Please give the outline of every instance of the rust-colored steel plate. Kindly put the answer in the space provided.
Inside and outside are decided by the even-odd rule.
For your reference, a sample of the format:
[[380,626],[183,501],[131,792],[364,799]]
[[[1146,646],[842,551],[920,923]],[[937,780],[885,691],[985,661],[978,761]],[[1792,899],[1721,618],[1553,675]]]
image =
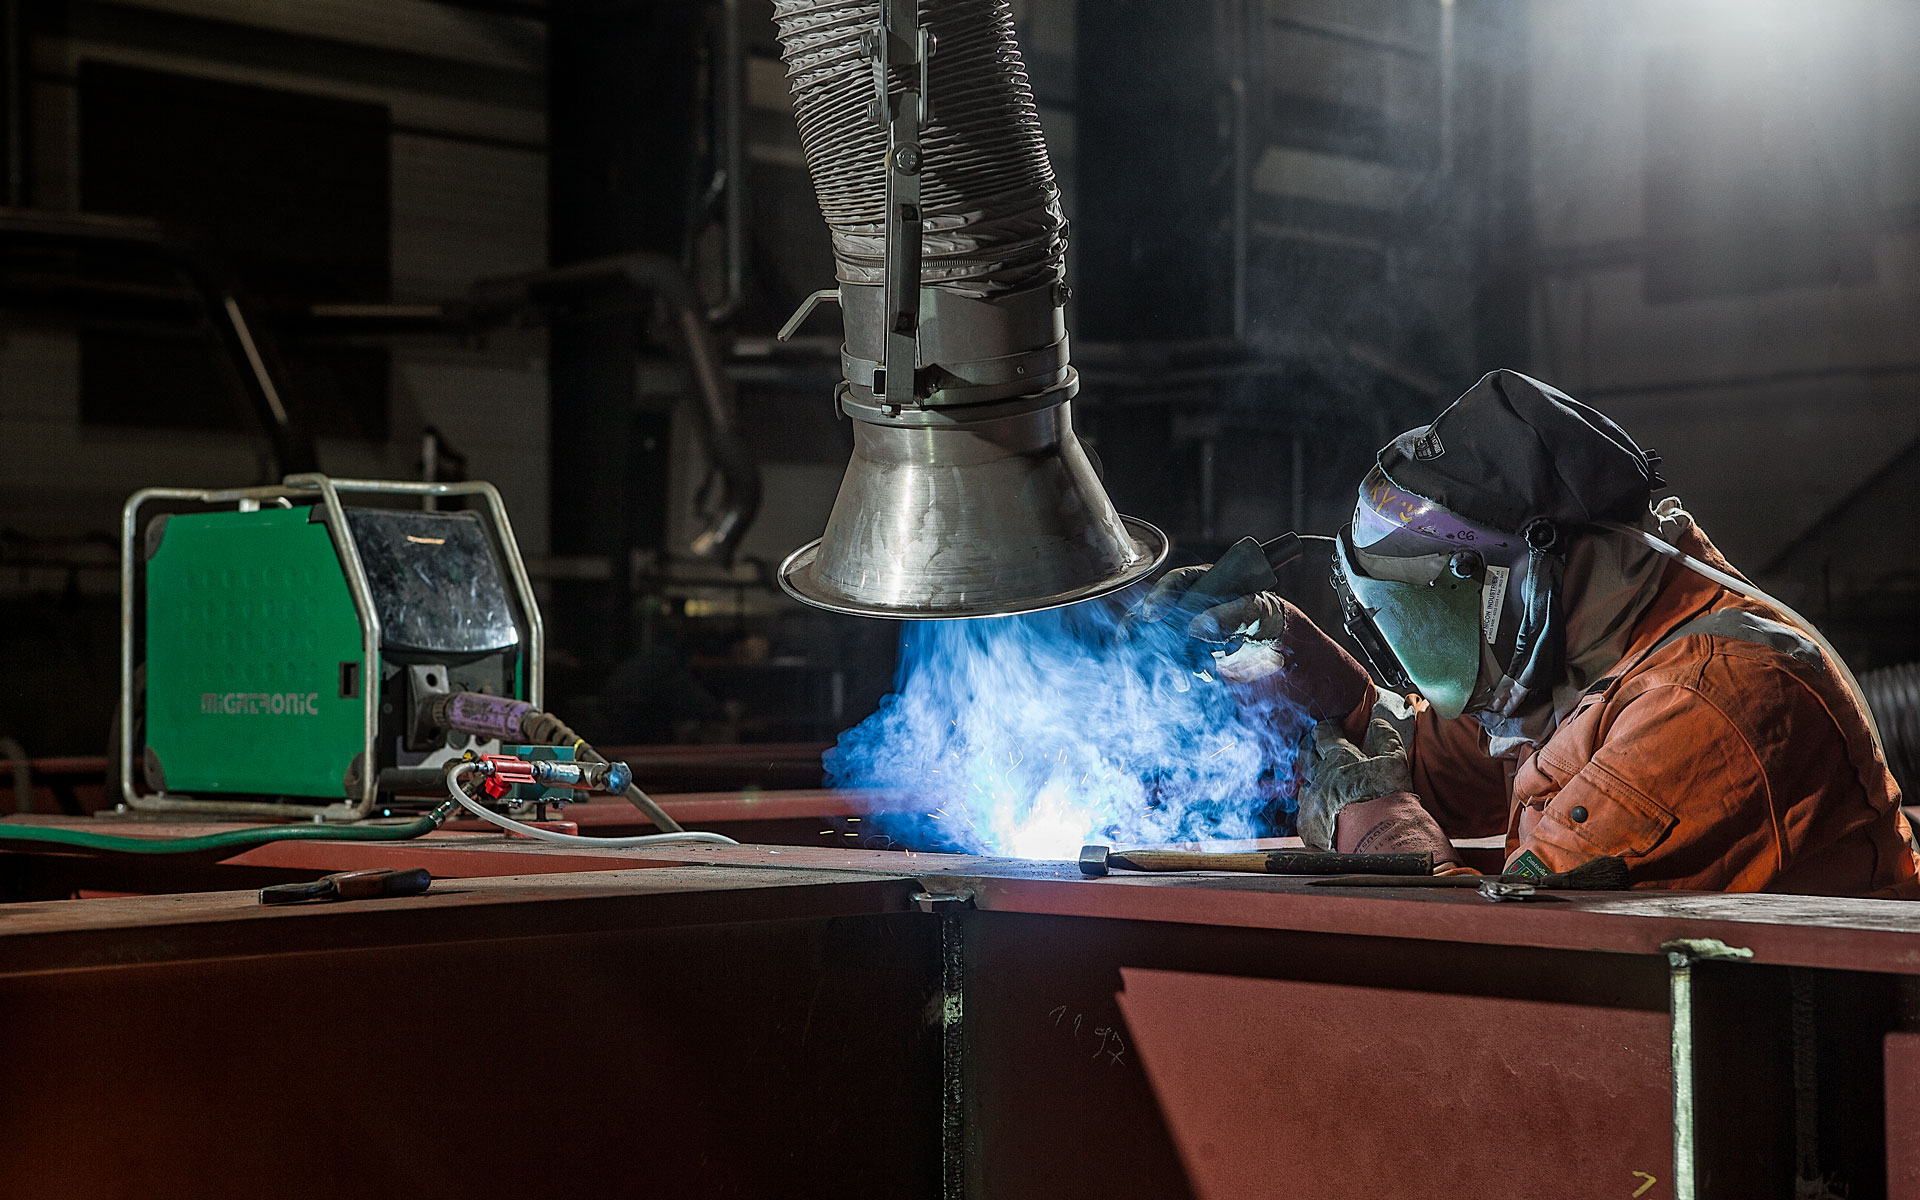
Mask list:
[[1538,1196],[1562,1200],[1671,1197],[1670,1072],[1664,967],[1658,960],[1480,947],[982,913],[968,928],[969,1104],[975,1116],[975,1194],[1106,1200],[1121,1196],[1215,1200],[1346,1200],[1351,1197]]
[[[1564,1198],[1669,1197],[1671,1149],[1667,1021],[1661,1012],[1609,1010],[1576,1003],[1123,968],[1116,1005],[1198,1200],[1412,1195],[1548,1195]],[[1527,1129],[1554,1132],[1530,1141]]]
[[116,1198],[305,1197],[513,1200],[548,1196],[926,1198],[938,1195],[938,1042],[924,1015],[937,980],[937,926],[904,903],[911,885],[754,873],[677,870],[455,883],[414,898],[264,910],[240,894],[20,905],[0,932],[1,1175],[7,1196]]

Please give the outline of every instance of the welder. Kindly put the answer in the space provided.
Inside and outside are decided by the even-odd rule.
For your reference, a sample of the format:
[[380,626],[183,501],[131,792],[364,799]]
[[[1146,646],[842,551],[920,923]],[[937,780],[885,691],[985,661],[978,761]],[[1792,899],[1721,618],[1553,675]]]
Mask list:
[[[1248,700],[1286,697],[1314,720],[1298,761],[1299,832],[1310,846],[1348,851],[1431,850],[1444,871],[1464,871],[1448,839],[1505,835],[1506,872],[1527,875],[1564,871],[1602,855],[1623,857],[1633,886],[1920,899],[1916,852],[1868,712],[1846,668],[1811,626],[1739,577],[1675,498],[1653,505],[1658,461],[1605,416],[1548,385],[1509,370],[1489,374],[1430,423],[1390,441],[1361,485],[1352,521],[1334,538],[1332,575],[1346,625],[1385,687],[1289,601],[1270,591],[1234,598],[1194,615],[1187,632],[1214,648],[1216,672]],[[1186,567],[1159,582],[1147,606],[1164,612],[1206,570]]]

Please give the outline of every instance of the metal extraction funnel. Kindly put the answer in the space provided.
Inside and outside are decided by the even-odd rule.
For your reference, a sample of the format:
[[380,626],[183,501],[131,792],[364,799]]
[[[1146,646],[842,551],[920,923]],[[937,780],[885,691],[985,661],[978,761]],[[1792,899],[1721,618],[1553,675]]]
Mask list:
[[1097,596],[1140,578],[1163,558],[1166,540],[1153,526],[1116,515],[1071,427],[1067,400],[1043,395],[951,413],[931,408],[886,421],[855,420],[855,451],[823,538],[796,551],[779,569],[782,585],[801,600],[836,611],[871,616],[926,618],[976,617],[1037,610]]
[[963,618],[1033,611],[1109,593],[1144,577],[1164,559],[1167,539],[1150,524],[1117,515],[1071,425],[1070,402],[1078,390],[1064,327],[1066,228],[1006,0],[774,0],[775,16],[808,165],[833,237],[839,286],[811,296],[783,337],[822,299],[842,304],[846,330],[839,407],[854,422],[855,450],[822,539],[791,554],[779,570],[781,586],[801,601],[839,612],[899,618]]

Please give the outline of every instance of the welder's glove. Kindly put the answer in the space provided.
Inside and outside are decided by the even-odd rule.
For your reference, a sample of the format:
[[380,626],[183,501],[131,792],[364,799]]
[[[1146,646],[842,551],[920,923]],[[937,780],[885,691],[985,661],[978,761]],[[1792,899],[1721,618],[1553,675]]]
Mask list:
[[1211,563],[1177,568],[1167,571],[1155,584],[1139,608],[1139,616],[1146,621],[1155,621],[1164,617],[1180,604],[1190,588],[1211,569]]
[[[1324,633],[1302,610],[1274,592],[1260,592],[1212,605],[1191,618],[1186,629],[1190,636],[1215,647],[1214,669],[1221,678],[1236,684],[1258,684],[1305,710],[1311,720],[1343,719],[1366,699],[1369,677],[1364,668]],[[1185,567],[1166,573],[1142,606],[1142,616],[1155,621],[1171,611],[1207,567]]]
[[1369,722],[1363,745],[1357,746],[1345,738],[1338,720],[1319,722],[1307,742],[1310,762],[1298,803],[1299,833],[1307,847],[1353,853],[1429,852],[1442,870],[1455,857],[1450,842],[1413,793],[1408,757],[1399,732],[1387,720],[1376,718]]

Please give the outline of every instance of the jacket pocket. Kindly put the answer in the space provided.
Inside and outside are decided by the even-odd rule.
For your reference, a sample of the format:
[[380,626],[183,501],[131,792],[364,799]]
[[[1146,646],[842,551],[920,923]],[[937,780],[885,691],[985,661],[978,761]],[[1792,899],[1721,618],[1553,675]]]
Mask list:
[[1559,765],[1550,760],[1540,762],[1541,771],[1560,785],[1532,831],[1532,836],[1569,850],[1595,855],[1643,856],[1663,841],[1677,822],[1675,815],[1597,763],[1591,762],[1560,779]]

